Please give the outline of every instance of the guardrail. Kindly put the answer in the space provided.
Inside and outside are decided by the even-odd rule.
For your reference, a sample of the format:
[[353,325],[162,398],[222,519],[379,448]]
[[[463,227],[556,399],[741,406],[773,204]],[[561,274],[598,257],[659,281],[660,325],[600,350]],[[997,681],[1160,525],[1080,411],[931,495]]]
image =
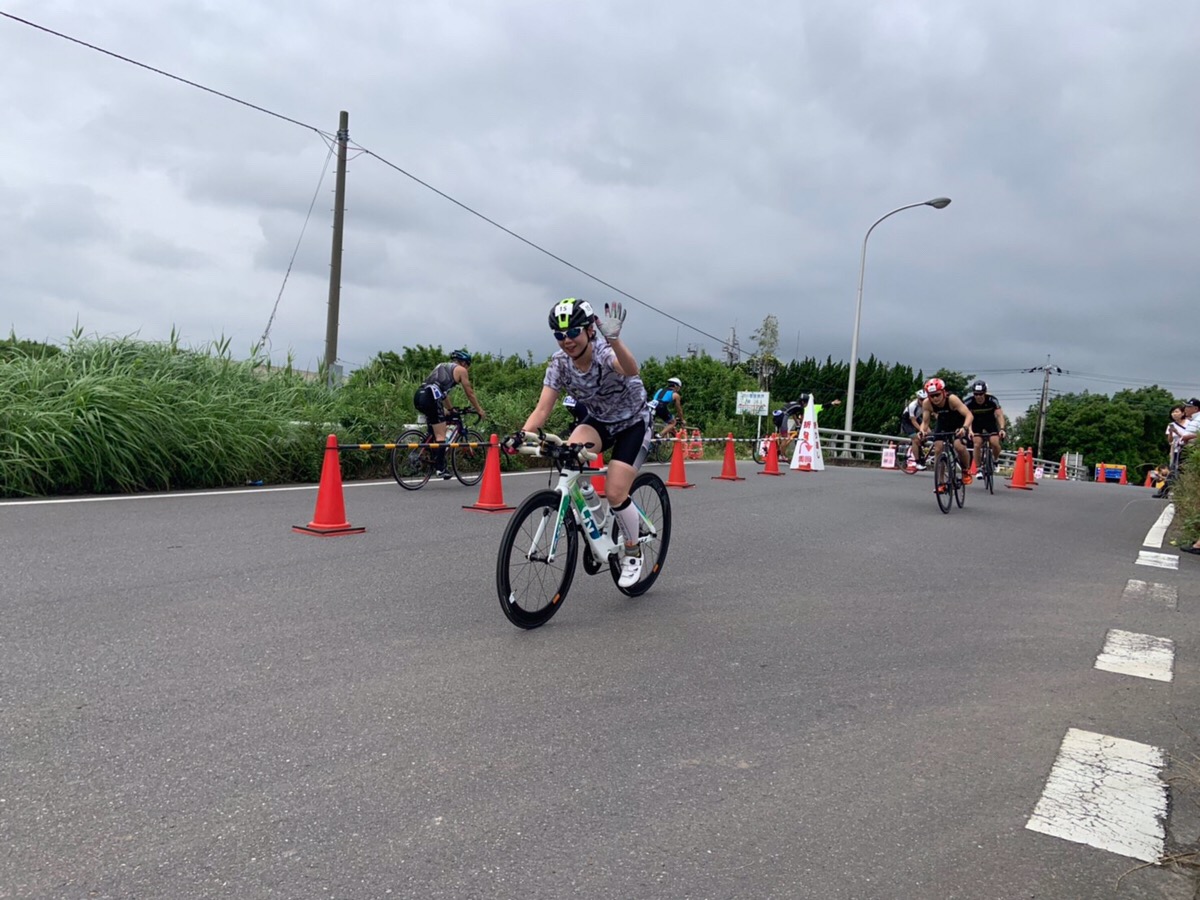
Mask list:
[[[906,436],[856,432],[846,432],[842,429],[819,428],[822,449],[827,458],[857,460],[881,460],[883,450],[890,444],[895,444],[898,452],[898,464],[902,464],[905,451],[910,439]],[[1034,465],[1043,467],[1046,478],[1057,477],[1060,461],[1034,458]],[[1016,453],[1009,450],[1003,450],[997,462],[1000,467],[1010,467],[1015,463]],[[1068,467],[1066,477],[1071,480],[1085,480],[1082,468]]]

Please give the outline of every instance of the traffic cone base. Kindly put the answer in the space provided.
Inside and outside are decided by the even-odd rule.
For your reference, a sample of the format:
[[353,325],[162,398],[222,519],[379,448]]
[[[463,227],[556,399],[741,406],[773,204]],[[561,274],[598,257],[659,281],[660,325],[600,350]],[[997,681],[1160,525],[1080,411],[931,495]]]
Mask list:
[[306,526],[296,525],[292,526],[293,531],[320,536],[333,536],[363,533],[366,527],[354,527],[346,520],[337,438],[335,434],[330,434],[327,439],[321,475],[313,520]]
[[744,477],[738,476],[736,470],[736,459],[733,434],[729,433],[727,437],[723,466],[721,474],[717,476],[712,476],[712,480],[728,480],[732,481],[745,480]]
[[668,479],[666,486],[672,488],[686,489],[695,487],[695,485],[686,481],[684,458],[684,443],[686,439],[677,436],[673,438],[674,444]]
[[467,510],[483,512],[504,512],[511,511],[516,508],[504,504],[501,481],[499,454],[499,440],[497,434],[491,434],[481,483],[479,499],[475,504],[462,506]]

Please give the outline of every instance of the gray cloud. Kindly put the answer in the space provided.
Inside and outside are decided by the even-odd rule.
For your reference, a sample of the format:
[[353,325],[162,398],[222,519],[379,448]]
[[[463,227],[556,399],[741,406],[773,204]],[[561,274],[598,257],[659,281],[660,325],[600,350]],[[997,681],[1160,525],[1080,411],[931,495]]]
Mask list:
[[[870,223],[893,207],[944,194],[955,200],[947,210],[913,209],[889,218],[869,238],[860,351],[927,369],[1006,370],[1053,360],[1067,368],[1200,386],[1195,354],[1178,340],[1177,325],[1194,307],[1200,119],[1186,96],[1200,72],[1193,46],[1200,9],[1144,10],[1114,4],[982,5],[854,0],[844,4],[691,5],[611,2],[579,8],[541,2],[464,9],[419,2],[384,9],[334,6],[321,0],[208,12],[184,2],[20,3],[11,11],[332,132],[340,109],[351,111],[351,139],[581,268],[712,334],[748,336],[768,313],[778,315],[783,353],[848,356],[862,238]],[[29,226],[4,226],[18,333],[65,336],[77,317],[89,328],[165,336],[173,323],[200,341],[226,332],[245,348],[262,333],[329,151],[317,134],[3,20],[12,50],[0,58],[0,95],[16,119],[4,146],[9,164],[0,196]],[[556,297],[612,293],[365,155],[349,164],[340,353],[352,365],[382,350],[420,343],[548,354],[541,318]],[[316,202],[273,328],[272,347],[312,366],[323,354],[332,172]],[[718,343],[631,303],[630,339],[640,354],[664,356],[695,342],[717,354]],[[1013,375],[1014,393],[1034,378]]]

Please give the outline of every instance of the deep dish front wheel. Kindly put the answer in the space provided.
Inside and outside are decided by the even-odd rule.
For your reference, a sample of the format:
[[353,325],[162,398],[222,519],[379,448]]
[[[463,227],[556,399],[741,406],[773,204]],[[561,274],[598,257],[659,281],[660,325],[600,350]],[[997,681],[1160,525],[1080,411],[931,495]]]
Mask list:
[[427,436],[424,432],[417,430],[409,430],[400,435],[395,442],[398,446],[391,451],[390,464],[393,477],[401,487],[410,490],[416,490],[424,486],[429,480],[432,469],[431,451],[427,446],[409,447],[410,444],[424,444]]
[[457,441],[460,445],[449,450],[451,466],[456,477],[464,486],[473,486],[479,482],[482,476],[488,446],[481,435],[475,431],[462,431]]
[[938,506],[943,514],[948,514],[953,500],[952,467],[947,453],[943,451],[936,458],[934,474],[935,478],[935,489]]
[[[574,575],[578,549],[578,534],[572,517],[569,513],[559,522],[560,495],[552,490],[542,490],[528,497],[513,514],[502,537],[497,560],[496,580],[499,602],[506,617],[516,626],[529,629],[543,625],[558,611],[570,588]],[[556,554],[552,562],[549,557],[552,548]]]
[[[636,477],[632,485],[630,495],[639,513],[639,537],[654,535],[651,539],[642,543],[643,567],[640,580],[630,587],[616,586],[625,596],[636,597],[646,592],[658,578],[666,559],[671,537],[671,508],[669,494],[661,479],[655,473],[643,472]],[[614,583],[620,578],[620,557],[610,558],[610,568]],[[613,540],[619,543],[624,541],[614,517],[613,530]]]

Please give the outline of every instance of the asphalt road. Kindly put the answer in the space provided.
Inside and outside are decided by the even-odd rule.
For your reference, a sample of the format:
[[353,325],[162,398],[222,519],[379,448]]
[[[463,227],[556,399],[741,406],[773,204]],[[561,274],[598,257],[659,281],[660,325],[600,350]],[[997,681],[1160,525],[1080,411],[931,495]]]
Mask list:
[[[1145,489],[1058,482],[989,496],[973,485],[964,510],[937,511],[929,477],[858,468],[760,478],[746,461],[741,482],[712,481],[719,464],[688,464],[696,489],[671,491],[675,526],[668,564],[654,589],[635,601],[618,594],[608,575],[578,576],[563,609],[545,628],[523,633],[503,619],[494,588],[495,554],[507,516],[463,511],[478,493],[449,481],[406,493],[392,483],[346,484],[347,517],[366,534],[320,539],[289,530],[312,519],[316,489],[269,489],[56,503],[0,504],[0,847],[0,897],[77,898],[988,898],[1192,897],[1196,883],[1183,874],[1025,829],[1068,727],[1091,730],[1160,746],[1182,760],[1200,753],[1200,560],[1184,556],[1177,572],[1134,566],[1143,539],[1164,506]],[[1092,665],[1110,627],[1170,637],[1176,642],[1175,681],[1166,684],[1095,670]],[[1130,577],[1177,585],[1178,608],[1121,600]],[[1196,823],[1177,802],[1168,830],[1177,843],[1196,839]],[[514,505],[547,477],[504,476],[504,497]]]

